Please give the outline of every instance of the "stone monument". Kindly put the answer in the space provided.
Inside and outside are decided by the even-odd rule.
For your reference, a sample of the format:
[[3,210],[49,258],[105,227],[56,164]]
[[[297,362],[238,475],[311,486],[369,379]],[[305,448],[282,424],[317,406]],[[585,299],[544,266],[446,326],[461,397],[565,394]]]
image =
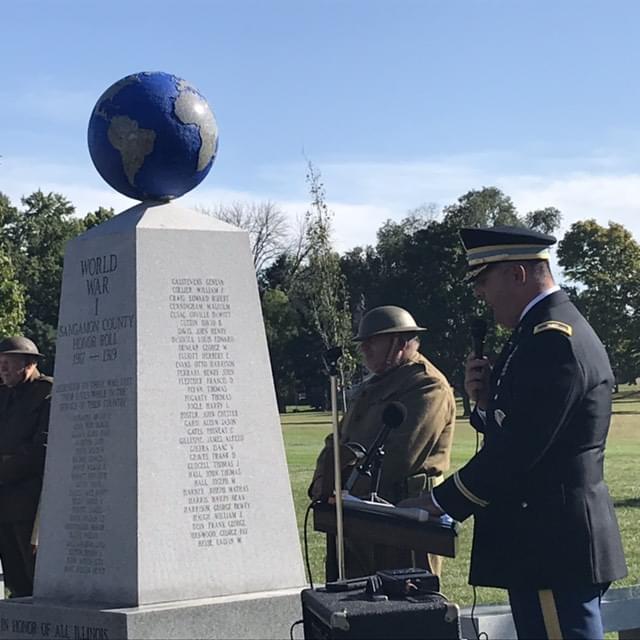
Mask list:
[[[287,637],[290,625],[301,616],[299,594],[305,579],[248,234],[211,217],[188,210],[168,201],[193,186],[193,173],[207,174],[217,149],[215,121],[204,98],[187,83],[167,74],[136,74],[117,83],[98,100],[89,130],[90,151],[100,173],[116,186],[126,179],[128,194],[146,200],[70,241],[66,251],[58,331],[54,394],[41,511],[41,522],[34,597],[0,602],[0,636],[4,638],[66,638],[70,640],[129,638],[246,638]],[[185,123],[188,148],[179,164],[191,161],[191,174],[178,175],[170,169],[178,153],[165,127]],[[164,119],[150,112],[159,102],[166,111]],[[100,148],[106,141],[117,150]],[[138,112],[127,110],[128,99]],[[144,173],[148,161],[155,169]]]

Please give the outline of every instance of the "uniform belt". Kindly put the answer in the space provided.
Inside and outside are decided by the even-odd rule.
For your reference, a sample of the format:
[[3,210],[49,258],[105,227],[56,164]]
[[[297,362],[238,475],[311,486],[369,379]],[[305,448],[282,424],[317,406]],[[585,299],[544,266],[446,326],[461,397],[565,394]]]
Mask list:
[[442,474],[438,475],[427,475],[425,472],[406,477],[403,483],[402,496],[405,497],[416,497],[425,492],[431,491],[436,486],[442,483],[444,479]]

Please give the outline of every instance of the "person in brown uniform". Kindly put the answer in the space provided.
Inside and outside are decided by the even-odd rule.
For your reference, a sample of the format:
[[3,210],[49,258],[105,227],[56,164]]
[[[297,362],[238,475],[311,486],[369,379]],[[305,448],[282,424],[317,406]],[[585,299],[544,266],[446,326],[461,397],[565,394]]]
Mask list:
[[[347,478],[356,461],[355,454],[361,445],[367,450],[382,427],[382,412],[392,402],[399,402],[406,410],[406,416],[400,426],[392,430],[386,442],[378,496],[394,504],[407,497],[416,496],[442,482],[444,472],[449,468],[455,420],[455,401],[451,387],[444,375],[418,351],[420,344],[418,336],[426,330],[417,325],[409,312],[397,306],[380,306],[363,315],[355,341],[359,342],[364,362],[370,375],[357,390],[339,427],[341,446],[341,461]],[[438,556],[419,557],[415,552],[394,548],[391,540],[389,545],[372,544],[360,539],[345,538],[345,578],[369,575],[379,570],[415,566],[428,569],[436,575],[440,575],[442,558]],[[308,493],[313,500],[327,499],[333,492],[333,440],[330,434],[317,460],[315,472]],[[337,580],[335,538],[327,535],[326,581]],[[371,488],[366,478],[359,478],[350,492],[357,497],[368,498]]]
[[41,355],[33,341],[21,336],[13,336],[0,341],[0,440],[0,558],[3,568],[5,585],[13,598],[32,595],[35,559],[31,544],[31,538],[42,485],[51,394],[53,379],[38,372],[37,364]]

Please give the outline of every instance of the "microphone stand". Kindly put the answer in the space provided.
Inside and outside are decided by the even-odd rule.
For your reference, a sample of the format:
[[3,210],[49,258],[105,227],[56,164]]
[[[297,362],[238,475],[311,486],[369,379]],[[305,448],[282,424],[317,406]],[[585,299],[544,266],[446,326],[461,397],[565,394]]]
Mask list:
[[398,425],[392,424],[384,424],[372,444],[368,449],[365,457],[360,464],[358,464],[350,476],[345,486],[346,491],[350,492],[358,479],[359,476],[367,476],[371,478],[370,489],[370,501],[376,501],[381,479],[382,468],[382,464],[385,453],[385,443],[392,429]]
[[378,492],[382,474],[382,466],[385,454],[384,445],[383,443],[377,450],[377,455],[375,455],[371,466],[371,479],[372,489],[369,500],[375,502],[381,501],[378,497]]
[[338,581],[344,581],[345,569],[344,536],[341,468],[340,455],[340,447],[338,427],[337,384],[338,369],[337,364],[342,354],[342,350],[337,346],[325,353],[325,364],[330,377],[332,420],[333,451],[334,457],[334,480],[336,508],[336,544],[338,571]]

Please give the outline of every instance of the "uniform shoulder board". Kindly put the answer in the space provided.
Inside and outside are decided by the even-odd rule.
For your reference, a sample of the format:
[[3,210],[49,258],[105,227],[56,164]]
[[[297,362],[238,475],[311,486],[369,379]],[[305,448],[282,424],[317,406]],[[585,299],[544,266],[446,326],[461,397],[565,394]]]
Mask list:
[[559,331],[567,336],[571,336],[573,332],[572,326],[563,322],[554,320],[550,320],[538,324],[534,327],[533,332],[534,335],[549,330],[554,330]]

